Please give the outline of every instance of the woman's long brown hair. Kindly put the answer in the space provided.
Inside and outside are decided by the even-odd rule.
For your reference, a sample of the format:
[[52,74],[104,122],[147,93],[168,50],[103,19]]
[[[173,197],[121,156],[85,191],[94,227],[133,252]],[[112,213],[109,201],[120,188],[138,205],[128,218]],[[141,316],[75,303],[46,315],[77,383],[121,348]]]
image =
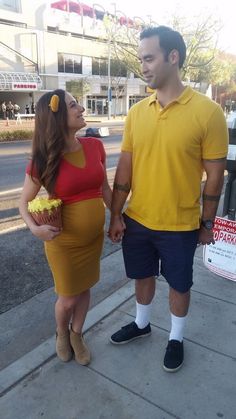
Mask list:
[[[67,114],[67,107],[65,101],[65,90],[58,89],[51,92],[47,93],[42,96],[37,103],[36,107],[35,124],[35,128],[32,147],[32,156],[31,177],[33,177],[35,172],[39,181],[43,185],[50,195],[54,195],[54,189],[60,162],[65,143],[65,138],[68,133]],[[57,112],[53,112],[49,107],[50,100],[53,95],[59,95],[59,107]]]

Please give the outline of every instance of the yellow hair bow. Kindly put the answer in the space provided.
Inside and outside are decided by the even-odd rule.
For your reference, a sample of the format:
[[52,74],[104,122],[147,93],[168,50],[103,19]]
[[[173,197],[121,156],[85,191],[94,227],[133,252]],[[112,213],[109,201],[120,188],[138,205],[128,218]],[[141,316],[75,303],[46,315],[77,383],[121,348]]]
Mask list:
[[50,100],[49,107],[51,108],[52,112],[57,112],[59,108],[59,96],[57,95],[53,95]]

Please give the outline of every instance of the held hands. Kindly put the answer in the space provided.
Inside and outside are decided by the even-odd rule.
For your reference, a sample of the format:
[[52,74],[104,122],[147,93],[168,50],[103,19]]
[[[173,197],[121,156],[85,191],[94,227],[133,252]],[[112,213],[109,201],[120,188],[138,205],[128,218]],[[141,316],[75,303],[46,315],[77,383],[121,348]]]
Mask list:
[[199,234],[198,243],[203,245],[207,244],[207,245],[211,244],[215,244],[214,235],[213,230],[208,230],[202,226],[201,226],[199,230]]
[[44,241],[48,241],[52,240],[61,233],[61,229],[60,228],[48,225],[43,225],[37,226],[35,225],[31,230],[34,235],[38,238]]
[[110,238],[113,243],[117,243],[120,242],[123,237],[126,226],[124,222],[123,217],[120,215],[116,215],[118,216],[111,216],[111,219],[109,228],[108,233],[107,232],[109,238]]

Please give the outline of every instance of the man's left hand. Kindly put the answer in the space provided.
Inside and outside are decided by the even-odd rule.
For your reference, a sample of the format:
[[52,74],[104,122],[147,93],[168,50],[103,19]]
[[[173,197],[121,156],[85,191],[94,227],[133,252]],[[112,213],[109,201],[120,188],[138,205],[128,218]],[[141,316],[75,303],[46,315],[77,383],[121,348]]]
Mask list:
[[206,244],[215,244],[214,235],[213,230],[208,230],[202,226],[201,226],[199,230],[199,236],[198,240],[199,244],[205,245]]

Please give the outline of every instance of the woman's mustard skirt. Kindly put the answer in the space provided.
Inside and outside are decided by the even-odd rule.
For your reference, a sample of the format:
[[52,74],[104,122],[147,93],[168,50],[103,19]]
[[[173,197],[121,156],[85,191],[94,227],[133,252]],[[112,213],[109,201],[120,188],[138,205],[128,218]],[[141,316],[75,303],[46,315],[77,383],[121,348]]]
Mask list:
[[100,260],[104,237],[105,208],[102,199],[98,198],[96,199],[90,199],[63,206],[62,212],[63,230],[54,240],[45,242],[45,250],[48,262],[53,275],[55,286],[55,292],[61,296],[75,296],[90,288],[99,280],[100,268]]

